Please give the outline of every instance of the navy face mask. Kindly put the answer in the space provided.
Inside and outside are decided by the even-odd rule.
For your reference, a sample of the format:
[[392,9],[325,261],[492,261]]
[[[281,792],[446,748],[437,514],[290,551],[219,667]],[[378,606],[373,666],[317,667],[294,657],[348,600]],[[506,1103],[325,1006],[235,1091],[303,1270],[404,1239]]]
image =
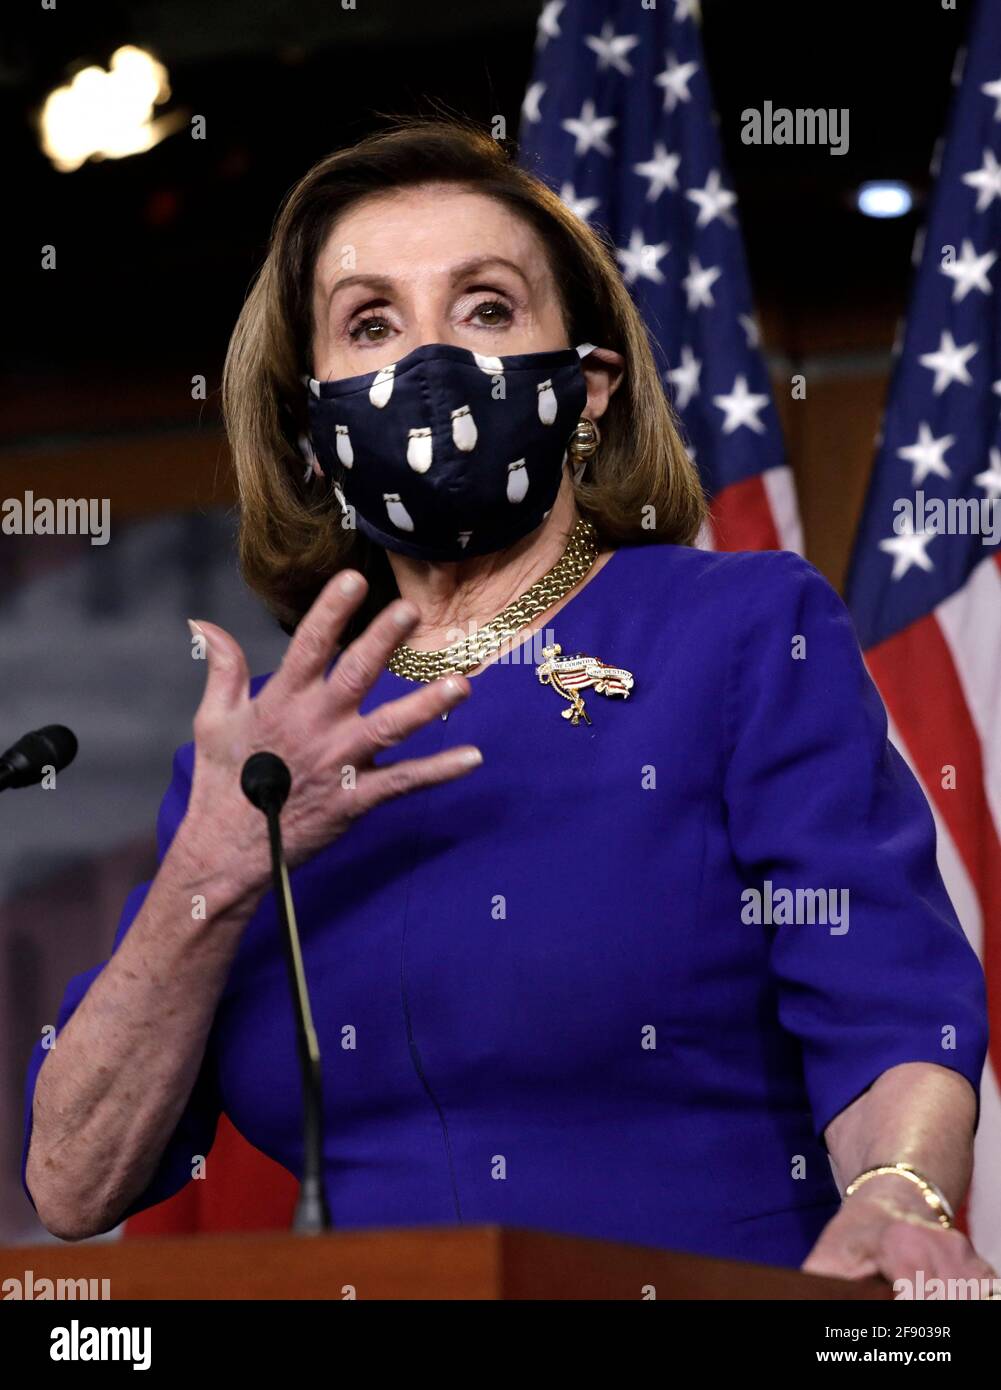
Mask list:
[[506,548],[537,528],[551,509],[560,486],[567,445],[588,398],[580,362],[593,346],[490,358],[456,346],[430,343],[414,350],[394,364],[360,376],[323,382],[308,377],[310,442],[322,472],[333,484],[344,512],[353,507],[359,529],[377,544],[409,556],[435,561],[453,561]]

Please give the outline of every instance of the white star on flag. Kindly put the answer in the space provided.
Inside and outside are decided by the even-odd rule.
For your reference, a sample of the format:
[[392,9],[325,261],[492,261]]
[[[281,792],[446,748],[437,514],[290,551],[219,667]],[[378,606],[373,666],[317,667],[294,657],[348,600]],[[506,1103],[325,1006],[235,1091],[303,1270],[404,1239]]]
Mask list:
[[982,84],[980,90],[986,95],[997,101],[997,106],[994,115],[994,121],[1001,121],[1001,76],[995,81]]
[[1001,168],[991,149],[987,148],[983,153],[983,163],[979,170],[969,172],[962,176],[962,182],[978,190],[976,211],[981,212],[990,206],[994,198],[1001,198]]
[[758,417],[759,413],[769,404],[769,396],[749,392],[746,378],[742,375],[738,375],[735,380],[731,394],[715,395],[712,402],[726,414],[721,428],[724,434],[731,434],[742,425],[760,433],[764,432],[766,427]]
[[560,38],[561,32],[558,22],[560,14],[565,7],[566,0],[547,0],[537,20],[536,47],[544,48],[548,40]]
[[952,298],[952,302],[961,302],[974,287],[988,295],[994,290],[987,277],[987,272],[998,259],[997,254],[989,251],[979,257],[970,239],[963,239],[960,258],[949,263],[943,263],[940,267],[940,272],[955,281]]
[[678,188],[677,171],[680,164],[680,156],[669,152],[663,142],[656,142],[652,159],[632,166],[634,172],[651,181],[646,196],[649,201],[656,201],[666,188],[676,192]]
[[929,425],[923,421],[919,427],[919,437],[915,444],[897,449],[897,455],[913,464],[912,485],[917,488],[931,472],[946,479],[951,476],[951,471],[944,461],[945,451],[955,443],[955,436],[947,435],[935,440]]
[[682,410],[686,409],[693,397],[699,393],[699,384],[702,362],[695,357],[691,348],[686,345],[681,348],[681,365],[667,372],[667,378],[675,388],[675,403],[678,409]]
[[577,197],[573,183],[564,183],[561,189],[559,196],[566,206],[581,220],[587,222],[591,215],[600,204],[600,199],[595,197]]
[[671,250],[667,242],[654,245],[646,244],[641,230],[635,229],[631,235],[628,248],[616,248],[616,254],[623,266],[623,278],[627,284],[634,284],[638,278],[649,279],[657,283],[663,282],[664,277],[659,268],[659,261]]
[[579,156],[594,148],[606,156],[611,156],[613,152],[605,137],[617,124],[617,120],[612,117],[597,117],[595,103],[589,99],[584,101],[579,118],[569,118],[561,122],[562,127],[575,136],[575,155]]
[[521,112],[524,119],[531,123],[536,123],[541,120],[540,101],[546,89],[546,82],[533,82],[527,89],[521,108]]
[[935,530],[923,530],[915,533],[911,519],[906,517],[903,522],[903,528],[900,534],[879,542],[879,549],[893,556],[894,561],[891,579],[897,582],[915,564],[925,571],[932,571],[935,567],[926,552],[926,547],[936,535]]
[[673,53],[667,53],[665,70],[655,78],[655,84],[664,88],[664,109],[669,112],[674,112],[679,102],[687,102],[691,100],[691,94],[688,88],[688,82],[698,69],[698,64],[693,62],[679,64]]
[[585,36],[584,43],[598,55],[598,70],[602,71],[611,66],[627,77],[632,75],[633,69],[626,56],[640,41],[637,35],[616,36],[612,22],[607,22],[602,26],[601,36]]
[[681,282],[686,291],[689,312],[701,307],[712,307],[715,301],[711,292],[711,287],[723,272],[717,267],[703,268],[698,258],[693,256],[689,258],[689,273]]
[[990,468],[974,477],[973,481],[976,485],[985,489],[989,500],[993,502],[1001,499],[1001,450],[995,447],[989,450]]
[[729,210],[737,201],[736,195],[731,191],[721,186],[721,176],[719,170],[712,170],[709,175],[704,189],[694,189],[686,191],[685,197],[700,206],[696,224],[698,228],[708,226],[717,216],[730,225],[735,225],[735,220]]
[[922,365],[936,372],[932,394],[939,395],[954,381],[966,385],[972,385],[972,379],[966,368],[966,364],[978,350],[978,345],[973,343],[958,347],[949,331],[943,331],[938,351],[922,354],[918,360]]

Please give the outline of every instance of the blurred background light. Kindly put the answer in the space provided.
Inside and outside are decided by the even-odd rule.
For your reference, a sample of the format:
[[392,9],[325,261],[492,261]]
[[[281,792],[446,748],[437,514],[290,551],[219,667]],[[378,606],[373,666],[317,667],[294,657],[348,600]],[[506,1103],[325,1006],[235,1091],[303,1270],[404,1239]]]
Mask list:
[[81,69],[68,84],[51,91],[42,109],[40,124],[42,148],[56,169],[67,173],[81,167],[88,159],[119,158],[147,151],[180,125],[177,117],[154,119],[154,107],[170,98],[167,69],[145,50],[129,45],[118,48],[111,56],[108,71],[94,65]]
[[895,218],[904,216],[912,210],[914,200],[912,192],[906,183],[895,181],[868,181],[859,186],[855,196],[855,202],[858,209],[865,216],[876,218]]

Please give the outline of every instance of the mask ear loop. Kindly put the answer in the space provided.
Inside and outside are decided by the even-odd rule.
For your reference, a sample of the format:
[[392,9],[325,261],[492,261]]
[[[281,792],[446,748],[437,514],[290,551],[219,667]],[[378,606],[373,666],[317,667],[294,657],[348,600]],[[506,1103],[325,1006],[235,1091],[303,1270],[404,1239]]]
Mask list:
[[309,434],[305,432],[299,436],[297,443],[300,453],[305,460],[307,465],[305,474],[302,481],[308,483],[313,480],[322,479],[323,473]]

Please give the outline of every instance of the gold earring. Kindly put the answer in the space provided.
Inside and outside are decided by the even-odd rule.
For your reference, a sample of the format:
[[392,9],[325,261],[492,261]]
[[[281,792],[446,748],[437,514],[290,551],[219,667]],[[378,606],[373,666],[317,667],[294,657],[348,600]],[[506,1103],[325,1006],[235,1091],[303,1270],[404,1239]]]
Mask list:
[[600,444],[600,433],[596,424],[585,417],[581,417],[575,427],[568,446],[568,452],[575,463],[579,465],[582,472],[584,466],[594,457]]

